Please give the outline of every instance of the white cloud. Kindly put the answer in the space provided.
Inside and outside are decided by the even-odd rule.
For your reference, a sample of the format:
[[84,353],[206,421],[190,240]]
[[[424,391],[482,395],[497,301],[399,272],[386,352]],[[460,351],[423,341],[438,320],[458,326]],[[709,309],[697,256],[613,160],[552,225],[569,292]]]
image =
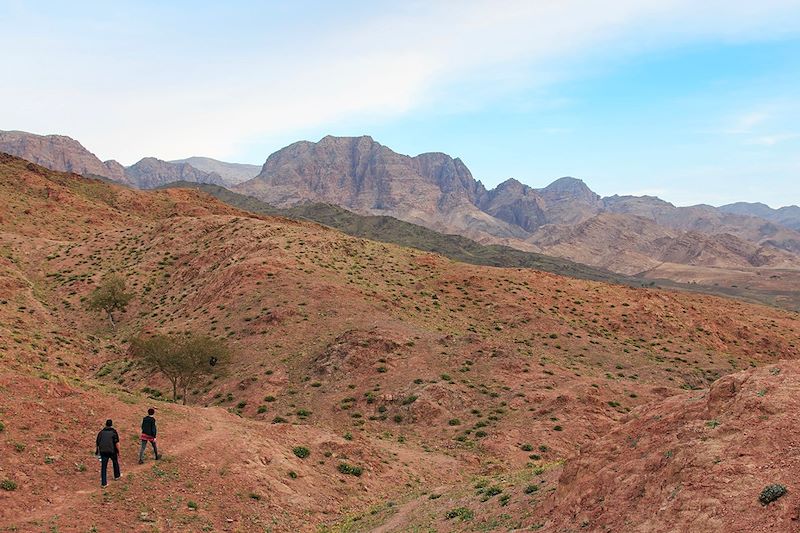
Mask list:
[[773,146],[786,141],[796,139],[800,137],[799,134],[786,133],[784,134],[778,134],[764,135],[746,140],[746,144],[765,146]]
[[[20,3],[6,27],[23,28],[0,35],[0,47],[16,51],[0,80],[0,126],[73,135],[104,158],[116,158],[127,164],[147,154],[169,159],[195,154],[229,158],[254,140],[282,137],[355,117],[390,118],[425,108],[445,109],[449,106],[478,106],[524,87],[536,87],[571,75],[569,64],[575,57],[611,57],[699,39],[762,39],[799,29],[798,1],[736,1],[643,0],[534,2],[526,0],[477,0],[471,1],[413,2],[363,14],[354,8],[348,23],[316,21],[309,14],[308,27],[289,28],[271,27],[268,21],[250,21],[245,12],[235,20],[247,38],[229,34],[212,20],[207,27],[185,23],[179,13],[145,11],[105,14],[107,3],[95,4],[82,15],[92,22],[90,36],[76,35],[74,26],[53,20],[38,26],[24,19],[40,19],[40,14]],[[739,128],[753,127],[763,119],[753,116],[739,124]],[[22,37],[29,46],[18,46]]]

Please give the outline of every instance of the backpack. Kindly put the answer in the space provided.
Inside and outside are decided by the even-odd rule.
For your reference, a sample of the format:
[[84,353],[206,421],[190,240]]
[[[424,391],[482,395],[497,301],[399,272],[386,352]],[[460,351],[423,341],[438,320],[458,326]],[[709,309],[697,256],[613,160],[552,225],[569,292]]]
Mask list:
[[116,432],[112,429],[105,429],[100,432],[99,437],[99,443],[98,448],[100,453],[112,454],[116,453],[115,440],[115,436]]

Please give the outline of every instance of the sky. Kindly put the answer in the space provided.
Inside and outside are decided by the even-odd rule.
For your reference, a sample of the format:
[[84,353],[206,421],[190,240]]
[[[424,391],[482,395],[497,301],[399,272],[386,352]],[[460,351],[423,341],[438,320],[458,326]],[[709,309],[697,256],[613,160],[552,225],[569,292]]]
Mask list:
[[602,2],[569,0],[347,1],[96,1],[0,0],[2,67],[0,71],[0,129],[63,134],[77,139],[102,159],[116,159],[127,166],[148,155],[168,160],[197,155],[261,165],[270,153],[297,140],[318,140],[326,135],[368,135],[399,153],[445,152],[462,160],[488,188],[512,177],[537,188],[565,175],[582,178],[598,194],[651,194],[680,205],[759,201],[775,207],[800,203],[800,0],[611,0]]

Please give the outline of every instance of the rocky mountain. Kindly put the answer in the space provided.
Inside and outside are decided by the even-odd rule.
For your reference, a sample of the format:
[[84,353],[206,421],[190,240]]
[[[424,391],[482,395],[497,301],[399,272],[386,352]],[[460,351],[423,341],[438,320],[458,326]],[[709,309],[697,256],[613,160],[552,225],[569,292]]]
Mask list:
[[187,163],[174,163],[148,157],[125,169],[126,177],[139,188],[150,189],[178,181],[184,181],[198,183],[207,183],[219,185],[225,185],[223,178],[218,174],[199,170]]
[[277,207],[288,207],[308,202],[333,203],[362,214],[389,215],[445,233],[455,233],[478,240],[522,239],[526,234],[524,229],[496,218],[481,210],[477,204],[486,191],[480,182],[476,181],[462,161],[440,153],[427,153],[414,157],[398,154],[367,136],[346,138],[328,136],[316,143],[304,141],[295,143],[269,156],[258,176],[235,187],[236,192],[251,195]]
[[[613,196],[602,198],[578,178],[564,177],[539,190],[512,179],[489,191],[473,176],[462,160],[440,153],[425,153],[412,157],[395,152],[368,137],[326,137],[317,142],[299,141],[270,155],[256,176],[232,187],[236,192],[253,196],[281,209],[308,203],[332,203],[362,215],[389,216],[446,234],[457,234],[484,244],[509,246],[524,251],[557,256],[629,275],[657,272],[680,282],[708,281],[708,268],[716,269],[723,284],[744,269],[800,269],[800,230],[796,229],[798,207],[773,210],[764,205],[734,204],[720,208],[704,205],[677,207],[656,197]],[[229,186],[257,171],[254,165],[235,165],[201,157],[169,162],[147,157],[127,169],[112,161],[103,163],[74,140],[58,136],[40,136],[19,132],[5,132],[0,138],[0,149],[57,169],[105,177],[140,188],[153,188],[179,181]],[[705,270],[695,276],[681,268],[680,279],[672,277],[676,264]]]
[[727,213],[752,216],[758,217],[793,229],[800,230],[800,206],[794,205],[774,209],[762,203],[755,203],[740,202],[721,206],[719,210]]
[[261,170],[261,166],[256,165],[226,162],[206,157],[196,157],[170,161],[170,163],[186,163],[199,170],[210,174],[214,173],[222,177],[225,182],[226,186],[232,186],[248,180],[258,175]]
[[0,151],[19,157],[57,171],[72,172],[83,175],[102,177],[138,188],[153,188],[179,180],[191,182],[224,185],[228,184],[219,173],[199,169],[186,162],[168,162],[148,157],[129,167],[125,167],[113,160],[103,162],[78,142],[70,137],[58,135],[39,135],[17,131],[0,131]]
[[0,131],[0,152],[8,153],[35,163],[50,169],[65,172],[73,172],[78,174],[101,176],[124,183],[129,183],[125,175],[124,167],[117,162],[112,160],[104,162],[99,159],[77,141],[67,136],[55,135],[37,135],[19,131]]
[[328,136],[316,143],[301,141],[270,155],[258,176],[236,187],[237,191],[281,207],[318,202],[335,204],[365,215],[386,215],[448,233],[460,234],[483,243],[508,245],[523,250],[558,256],[627,274],[642,273],[665,263],[670,263],[726,269],[755,268],[800,268],[800,231],[758,217],[729,212],[709,206],[678,207],[654,197],[613,196],[602,199],[581,180],[566,176],[539,190],[512,179],[489,191],[475,179],[462,161],[437,152],[414,157],[398,154],[369,137],[341,138]]

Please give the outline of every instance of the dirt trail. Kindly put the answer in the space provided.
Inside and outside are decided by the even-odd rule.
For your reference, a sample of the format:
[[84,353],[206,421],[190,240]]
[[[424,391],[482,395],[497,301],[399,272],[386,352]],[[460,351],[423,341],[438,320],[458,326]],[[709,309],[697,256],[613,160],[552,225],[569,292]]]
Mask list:
[[[97,475],[92,477],[92,482],[82,483],[80,488],[71,487],[76,489],[68,493],[66,486],[63,492],[51,500],[58,498],[60,501],[46,501],[42,509],[21,509],[21,515],[16,516],[15,523],[28,524],[49,520],[61,514],[64,510],[76,508],[93,495],[105,490],[99,486],[99,471]],[[177,441],[183,443],[176,447],[161,451],[162,455],[177,459],[214,438],[219,439],[223,438],[219,432],[215,432],[213,424],[224,424],[225,413],[216,408],[207,408],[202,411],[206,416],[204,420],[207,424],[202,433],[191,439],[184,438]],[[136,463],[138,456],[138,443],[136,447],[126,444],[124,458],[132,463],[129,467],[125,462],[121,464],[122,476],[131,473],[139,473],[153,466],[154,462],[152,459],[140,465]],[[109,482],[109,488],[113,488],[115,482],[112,478]],[[148,454],[152,458],[152,450],[148,449]],[[114,475],[109,471],[109,479]],[[95,468],[99,469],[96,463]]]

